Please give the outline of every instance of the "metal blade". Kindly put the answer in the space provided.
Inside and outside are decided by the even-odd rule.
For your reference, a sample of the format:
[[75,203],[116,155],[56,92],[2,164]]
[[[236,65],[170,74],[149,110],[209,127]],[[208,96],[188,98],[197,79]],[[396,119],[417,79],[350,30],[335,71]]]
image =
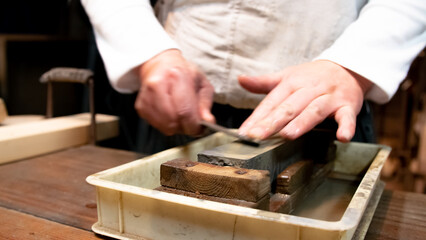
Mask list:
[[222,132],[226,134],[237,138],[243,143],[244,143],[255,146],[259,146],[260,142],[260,140],[253,139],[243,135],[238,134],[237,132],[225,127],[212,123],[204,121],[201,121],[200,123],[201,125],[206,127],[211,130],[217,132]]

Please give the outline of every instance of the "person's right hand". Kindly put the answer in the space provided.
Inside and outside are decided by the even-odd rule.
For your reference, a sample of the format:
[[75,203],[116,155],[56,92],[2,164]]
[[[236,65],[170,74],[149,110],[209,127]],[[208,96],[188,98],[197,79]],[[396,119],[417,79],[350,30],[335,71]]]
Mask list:
[[200,133],[202,129],[198,122],[201,120],[212,122],[216,121],[210,111],[212,104],[214,90],[212,86],[207,80],[204,74],[199,71],[195,66],[182,57],[180,50],[172,49],[163,52],[150,59],[142,65],[139,70],[141,85],[135,103],[135,108],[141,118],[146,119],[151,125],[159,130],[166,135],[172,135],[177,133],[181,133],[189,135],[195,135]]

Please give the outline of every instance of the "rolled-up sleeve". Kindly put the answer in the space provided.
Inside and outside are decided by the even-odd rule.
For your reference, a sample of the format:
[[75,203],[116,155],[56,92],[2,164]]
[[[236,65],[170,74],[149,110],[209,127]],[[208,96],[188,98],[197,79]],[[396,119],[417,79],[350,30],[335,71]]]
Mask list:
[[361,75],[375,84],[366,95],[366,98],[378,103],[384,103],[390,100],[397,90],[400,84],[406,76],[412,62],[417,55],[426,46],[426,0],[371,0],[362,10],[358,19],[350,25],[348,27],[332,46],[325,50],[317,59],[324,59],[332,61]]
[[111,85],[118,91],[124,93],[129,93],[137,91],[141,87],[136,68],[154,56],[167,49],[177,48],[176,44],[168,35],[155,17],[154,12],[148,0],[82,0],[83,7],[88,15],[94,30],[97,46],[104,62]]

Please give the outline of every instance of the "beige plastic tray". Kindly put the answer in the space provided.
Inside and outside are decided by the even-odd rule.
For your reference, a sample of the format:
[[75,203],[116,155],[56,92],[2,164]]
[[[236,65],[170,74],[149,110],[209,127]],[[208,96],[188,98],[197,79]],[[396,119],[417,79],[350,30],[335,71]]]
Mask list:
[[186,157],[197,162],[197,152],[236,140],[221,133],[217,133],[196,141],[186,146],[174,148],[110,169],[88,176],[86,181],[96,186],[98,210],[98,222],[93,225],[93,231],[100,234],[121,239],[186,239],[216,239],[220,240],[237,239],[351,239],[358,225],[375,188],[378,184],[381,169],[390,152],[390,148],[383,145],[355,143],[344,144],[337,142],[337,150],[334,171],[348,175],[358,175],[368,168],[342,217],[339,221],[326,221],[236,206],[152,190],[160,185],[160,165],[164,162],[177,158]]

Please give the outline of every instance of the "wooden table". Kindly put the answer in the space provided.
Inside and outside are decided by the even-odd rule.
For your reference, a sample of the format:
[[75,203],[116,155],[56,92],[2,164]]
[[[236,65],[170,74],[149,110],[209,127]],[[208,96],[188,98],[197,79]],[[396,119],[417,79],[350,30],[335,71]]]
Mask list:
[[[7,164],[0,165],[0,239],[109,239],[95,234],[91,230],[91,226],[97,221],[96,200],[94,187],[85,182],[85,178],[94,173],[140,158],[141,155],[131,152],[92,146],[88,145]],[[385,190],[379,203],[367,234],[366,239],[426,239],[426,195],[402,192],[394,192]]]

